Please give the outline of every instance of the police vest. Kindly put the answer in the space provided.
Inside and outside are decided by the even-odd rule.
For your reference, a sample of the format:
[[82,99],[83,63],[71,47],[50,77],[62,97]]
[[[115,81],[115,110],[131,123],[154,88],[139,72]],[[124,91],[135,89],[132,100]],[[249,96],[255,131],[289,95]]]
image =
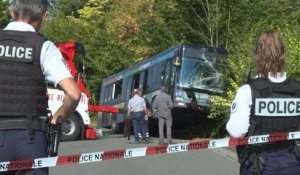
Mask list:
[[279,132],[286,132],[295,131],[299,130],[300,120],[300,83],[296,81],[289,79],[281,83],[273,83],[262,78],[258,78],[250,81],[249,84],[251,88],[252,92],[252,104],[250,121],[250,125],[248,135],[257,135],[274,133]]
[[47,92],[43,75],[40,64],[40,55],[42,46],[46,39],[45,37],[38,33],[34,32],[26,32],[1,30],[0,33],[0,105],[0,117],[34,116],[45,116],[47,113],[48,102],[47,97]]

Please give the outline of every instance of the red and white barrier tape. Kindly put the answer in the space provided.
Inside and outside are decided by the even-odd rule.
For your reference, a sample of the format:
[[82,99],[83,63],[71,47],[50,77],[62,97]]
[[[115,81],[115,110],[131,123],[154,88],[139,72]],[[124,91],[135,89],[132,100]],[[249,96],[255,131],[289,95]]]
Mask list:
[[76,164],[105,161],[105,160],[120,159],[124,159],[137,157],[141,157],[160,154],[173,153],[183,152],[204,149],[209,149],[226,147],[230,147],[239,145],[243,145],[263,143],[291,140],[300,139],[300,131],[296,132],[280,133],[238,138],[228,138],[207,140],[201,141],[197,141],[186,143],[182,143],[167,145],[157,146],[153,146],[138,148],[125,149],[99,152],[79,154],[69,155],[54,157],[41,158],[32,160],[20,160],[16,161],[0,162],[0,172],[17,170],[24,169],[30,169],[48,167],[62,166]]

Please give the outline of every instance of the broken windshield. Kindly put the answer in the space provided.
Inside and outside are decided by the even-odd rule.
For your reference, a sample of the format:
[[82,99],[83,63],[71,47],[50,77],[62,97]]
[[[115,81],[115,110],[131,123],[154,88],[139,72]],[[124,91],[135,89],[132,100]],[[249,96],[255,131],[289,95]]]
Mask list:
[[222,91],[221,69],[220,65],[223,55],[213,52],[203,52],[200,57],[196,58],[192,57],[183,57],[182,60],[182,65],[180,73],[179,84],[180,87],[207,90],[213,92],[221,93]]

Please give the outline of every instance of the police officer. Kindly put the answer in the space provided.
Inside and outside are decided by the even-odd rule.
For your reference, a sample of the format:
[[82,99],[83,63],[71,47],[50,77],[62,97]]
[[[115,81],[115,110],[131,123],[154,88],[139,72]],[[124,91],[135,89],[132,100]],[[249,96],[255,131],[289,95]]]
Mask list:
[[[146,137],[145,119],[146,120],[148,120],[146,104],[144,98],[143,98],[139,96],[140,94],[138,89],[134,89],[133,92],[133,97],[129,100],[128,105],[128,117],[131,117],[132,119],[133,128],[134,132],[135,140],[136,143],[141,143],[142,141],[145,143],[147,142]],[[139,137],[139,132],[141,133],[141,137]]]
[[166,125],[167,137],[167,143],[171,144],[173,143],[172,138],[172,119],[173,121],[171,110],[173,107],[173,103],[171,97],[171,96],[166,93],[166,88],[163,86],[162,85],[160,92],[156,97],[153,104],[153,109],[156,109],[158,114],[159,135],[159,145],[165,144],[164,143],[164,125]]
[[[228,133],[233,137],[237,137],[267,134],[279,132],[287,132],[299,130],[300,114],[300,83],[288,78],[284,71],[286,59],[286,55],[283,41],[277,32],[273,30],[268,30],[261,33],[256,43],[254,54],[254,59],[257,69],[258,74],[256,78],[250,81],[238,89],[236,96],[231,106],[231,114],[226,126]],[[282,141],[278,142],[243,146],[238,146],[237,149],[240,165],[240,175],[258,174],[269,175],[295,175],[300,173],[300,163],[294,153],[297,148],[294,141]]]
[[[47,114],[47,109],[48,103],[47,96],[47,92],[44,81],[47,80],[55,85],[60,87],[65,93],[63,104],[53,115],[52,123],[55,124],[58,117],[61,116],[63,120],[67,119],[75,109],[80,99],[81,95],[80,90],[63,61],[63,57],[54,44],[38,32],[47,15],[47,0],[10,0],[9,11],[13,21],[8,24],[5,29],[0,31],[0,128],[0,162],[18,160],[32,160],[38,158],[47,157],[47,147],[48,143],[46,133],[46,124],[44,119]],[[20,170],[13,172],[4,172],[4,174],[48,175],[48,168],[39,168],[41,169]]]

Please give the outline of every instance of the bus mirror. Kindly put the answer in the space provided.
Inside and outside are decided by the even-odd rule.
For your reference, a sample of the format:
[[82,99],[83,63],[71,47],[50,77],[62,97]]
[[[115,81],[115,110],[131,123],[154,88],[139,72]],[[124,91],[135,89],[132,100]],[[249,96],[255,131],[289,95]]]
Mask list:
[[179,57],[177,56],[175,60],[174,66],[175,65],[177,67],[179,67],[181,64]]

